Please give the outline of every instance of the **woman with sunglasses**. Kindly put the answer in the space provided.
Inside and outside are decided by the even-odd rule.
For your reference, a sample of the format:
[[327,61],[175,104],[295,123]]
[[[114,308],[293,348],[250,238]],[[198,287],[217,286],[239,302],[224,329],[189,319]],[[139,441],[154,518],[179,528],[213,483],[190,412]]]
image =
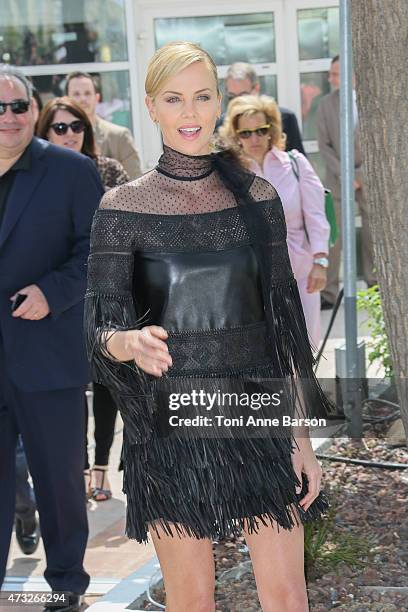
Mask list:
[[43,108],[38,122],[37,135],[55,144],[68,148],[86,155],[94,160],[100,174],[102,182],[106,190],[125,183],[131,180],[121,164],[114,159],[102,156],[97,153],[92,126],[86,114],[75,101],[68,97],[51,99]]
[[320,291],[325,288],[328,262],[328,243],[330,228],[325,215],[324,200],[324,188],[319,178],[305,156],[296,150],[285,152],[285,136],[282,131],[281,113],[274,99],[267,96],[253,96],[249,95],[236,98],[230,102],[223,125],[218,132],[224,146],[232,147],[243,165],[268,181],[276,188],[283,205],[288,233],[287,238],[289,253],[293,271],[298,285],[310,338],[313,346],[317,348],[320,338]]
[[[106,191],[114,187],[127,183],[130,179],[122,165],[118,161],[97,154],[92,126],[86,114],[78,104],[67,96],[50,100],[44,107],[40,115],[37,131],[37,135],[57,145],[69,148],[93,159],[101,176],[102,183]],[[97,502],[105,501],[111,498],[112,494],[107,475],[110,450],[113,442],[117,408],[108,389],[94,381],[93,386],[93,410],[95,422],[95,462],[91,471],[87,452],[88,442],[86,438],[85,443],[85,467],[84,472],[86,493],[88,498],[92,497]]]

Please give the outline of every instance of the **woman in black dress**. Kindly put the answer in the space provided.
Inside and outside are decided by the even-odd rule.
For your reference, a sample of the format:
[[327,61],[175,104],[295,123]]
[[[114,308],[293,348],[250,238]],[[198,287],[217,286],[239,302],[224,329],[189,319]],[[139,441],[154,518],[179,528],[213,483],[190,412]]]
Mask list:
[[212,409],[190,406],[184,416],[212,416],[216,426],[215,412],[226,426],[168,427],[181,412],[174,409],[182,394],[230,392],[259,398],[259,391],[278,390],[283,399],[282,404],[257,410],[256,416],[324,417],[331,410],[313,374],[313,361],[297,287],[289,264],[283,208],[272,185],[239,167],[228,152],[210,154],[210,142],[221,105],[215,65],[207,53],[193,43],[170,43],[156,52],[149,65],[146,83],[146,102],[152,120],[160,125],[165,149],[156,168],[135,181],[107,192],[95,216],[91,238],[86,305],[86,329],[89,354],[96,378],[111,388],[124,419],[124,490],[128,498],[126,534],[144,543],[150,530],[164,575],[168,612],[214,611],[214,566],[211,540],[243,532],[249,545],[262,610],[269,612],[305,612],[308,608],[303,565],[303,523],[321,515],[329,506],[324,493],[320,491],[322,470],[312,450],[305,422],[292,429],[281,427],[229,427],[225,417],[251,412],[250,408],[231,409],[217,399]]

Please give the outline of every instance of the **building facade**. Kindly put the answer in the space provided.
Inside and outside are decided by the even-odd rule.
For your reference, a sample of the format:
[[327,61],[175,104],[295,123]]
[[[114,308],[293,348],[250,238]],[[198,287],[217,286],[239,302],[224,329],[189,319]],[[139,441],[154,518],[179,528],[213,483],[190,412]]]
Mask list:
[[295,111],[302,128],[307,154],[321,174],[321,166],[316,139],[315,114],[319,98],[329,92],[327,73],[331,58],[339,52],[339,15],[338,0],[220,0],[208,0],[204,3],[180,0],[57,0],[2,0],[0,4],[0,61],[16,64],[32,79],[44,100],[63,93],[66,75],[75,69],[98,75],[102,96],[98,113],[116,123],[130,127],[142,156],[145,170],[154,167],[161,150],[160,134],[150,120],[144,106],[144,81],[147,64],[155,49],[172,40],[190,40],[198,43],[210,53],[217,64],[221,85],[229,64],[238,61],[247,61],[254,65],[261,79],[263,92],[274,96],[280,104]]

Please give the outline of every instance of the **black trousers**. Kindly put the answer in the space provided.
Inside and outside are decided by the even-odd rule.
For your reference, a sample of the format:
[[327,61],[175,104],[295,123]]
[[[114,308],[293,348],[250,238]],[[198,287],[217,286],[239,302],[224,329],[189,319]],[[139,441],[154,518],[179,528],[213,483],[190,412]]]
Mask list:
[[[110,450],[113,444],[115,424],[117,413],[117,408],[113,399],[108,389],[99,383],[93,383],[93,409],[95,424],[95,464],[102,466],[108,465]],[[87,449],[87,437],[85,434],[85,469],[89,469],[90,466]],[[86,403],[85,433],[87,432],[88,424],[88,408]]]
[[4,579],[15,511],[16,493],[16,447],[19,432],[21,434],[29,468],[33,481],[40,521],[41,532],[47,559],[47,565],[44,576],[52,589],[59,591],[71,591],[81,595],[89,585],[89,576],[82,567],[88,536],[88,528],[83,473],[84,454],[83,449],[84,429],[83,406],[84,388],[76,388],[39,392],[24,392],[17,388],[6,373],[3,352],[0,344],[0,586]]
[[16,517],[23,521],[31,524],[35,520],[36,504],[34,491],[28,480],[29,476],[26,455],[22,443],[21,436],[19,436],[17,441],[16,460],[16,504],[15,513]]

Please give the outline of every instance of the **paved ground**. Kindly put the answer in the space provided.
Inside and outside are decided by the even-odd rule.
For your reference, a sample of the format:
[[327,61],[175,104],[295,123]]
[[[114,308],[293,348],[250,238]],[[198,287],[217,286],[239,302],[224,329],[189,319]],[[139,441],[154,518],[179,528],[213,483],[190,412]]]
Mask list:
[[[112,451],[110,478],[113,492],[113,499],[102,503],[90,502],[88,509],[90,528],[90,535],[85,562],[85,567],[92,577],[89,593],[86,598],[86,604],[91,605],[104,593],[116,586],[117,592],[119,583],[155,556],[152,543],[146,546],[128,540],[124,535],[125,500],[121,490],[121,474],[115,469],[118,464],[121,447],[121,422],[118,418],[114,445]],[[18,547],[13,536],[8,565],[8,587],[21,588],[21,583],[25,582],[24,590],[44,590],[45,586],[42,582],[42,574],[44,570],[44,551],[41,545],[32,557],[24,557]],[[319,368],[319,376],[326,378],[334,376],[334,348],[344,343],[344,326],[343,308],[341,307],[322,361]],[[327,327],[331,311],[322,312],[323,330]],[[363,336],[366,332],[363,324],[358,330]],[[365,315],[359,314],[359,321],[362,325]],[[33,612],[42,608],[31,607]],[[90,430],[94,421],[90,418]],[[7,610],[3,605],[2,610]],[[10,612],[16,608],[10,608]]]
[[[92,578],[89,593],[98,596],[109,590],[124,578],[146,563],[154,554],[153,544],[141,545],[134,541],[130,541],[124,535],[125,513],[125,497],[122,492],[122,473],[117,471],[121,451],[122,423],[118,417],[116,427],[116,433],[111,458],[112,468],[109,475],[113,493],[113,499],[102,503],[88,502],[88,514],[90,529],[90,535],[85,560],[85,567]],[[41,588],[42,580],[42,575],[45,568],[45,553],[41,543],[35,554],[31,556],[23,556],[13,536],[7,571],[8,583],[7,589],[13,584],[18,585],[16,579],[29,578],[24,590],[46,590],[45,582]],[[86,601],[89,605],[98,597],[87,596]],[[93,428],[93,419],[90,417],[90,433]],[[2,606],[0,610],[6,612],[6,608]],[[33,611],[43,609],[32,607]]]

